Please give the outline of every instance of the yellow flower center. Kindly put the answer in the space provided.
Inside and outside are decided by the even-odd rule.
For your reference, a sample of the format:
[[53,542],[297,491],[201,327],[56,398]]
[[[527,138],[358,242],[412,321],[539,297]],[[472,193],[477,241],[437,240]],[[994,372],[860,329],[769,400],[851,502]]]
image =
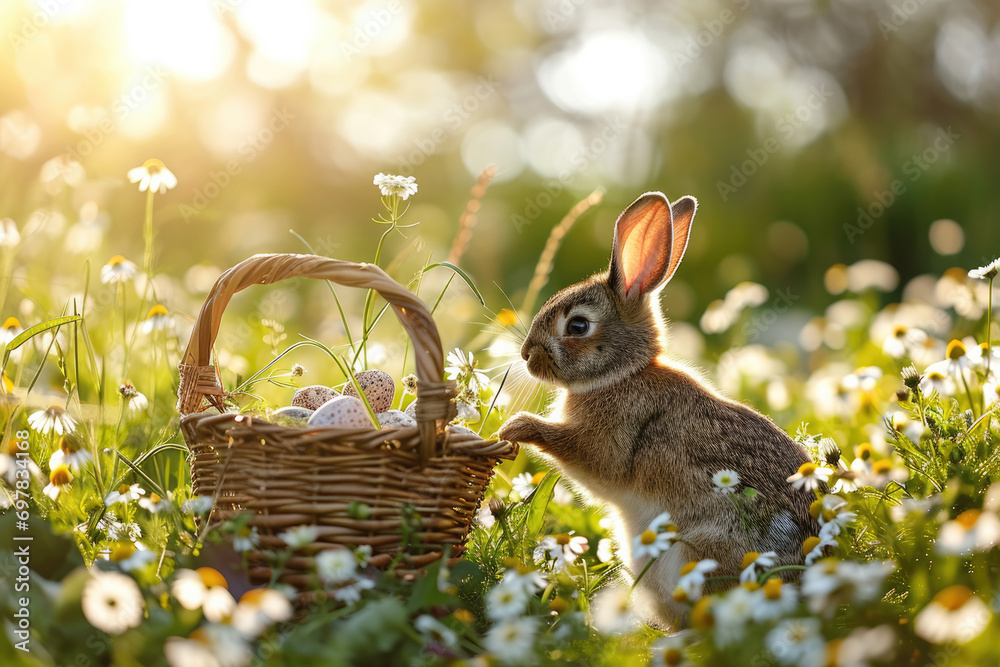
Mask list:
[[802,477],[812,476],[815,472],[817,468],[817,465],[811,462],[806,462],[808,463],[804,463],[799,467],[798,472]]
[[554,536],[556,543],[561,546],[565,546],[569,544],[571,539],[569,533],[559,534]]
[[149,498],[150,501],[155,504],[161,502],[162,498],[158,493],[152,492]]
[[119,543],[109,556],[110,560],[114,562],[120,562],[129,558],[136,550],[135,546],[127,541],[122,543]]
[[640,538],[640,542],[644,545],[649,545],[655,542],[656,538],[656,533],[650,530],[646,530],[641,534]]
[[901,338],[905,336],[908,330],[906,326],[898,325],[893,328],[893,336],[896,338]]
[[212,642],[205,630],[201,626],[190,633],[188,637],[191,640],[201,643],[206,646],[212,647]]
[[533,476],[531,481],[533,485],[537,485],[540,483],[547,473],[545,472],[539,472]]
[[742,561],[741,569],[745,569],[756,561],[760,554],[758,552],[752,551],[746,553]]
[[228,590],[228,585],[224,576],[218,571],[213,568],[207,567],[199,567],[196,571],[200,576],[202,581],[206,588],[211,588],[216,586],[220,586]]
[[8,330],[21,327],[21,323],[19,321],[16,317],[11,316],[6,319],[4,323],[3,327]]
[[971,509],[963,512],[954,519],[967,531],[972,529],[982,513],[980,510]]
[[818,499],[810,503],[809,513],[813,519],[818,519],[822,511],[822,500]]
[[116,255],[107,261],[107,266],[111,267],[115,267],[125,262],[126,260],[122,255]]
[[937,371],[933,371],[927,374],[927,378],[932,382],[939,382],[944,380],[945,376],[941,373]]
[[762,587],[765,597],[770,600],[776,600],[781,597],[782,581],[777,578],[771,578],[766,581]]
[[961,585],[956,585],[947,588],[938,593],[934,598],[933,601],[944,608],[948,611],[953,612],[963,607],[973,596],[972,590],[965,586]]
[[892,463],[890,459],[882,459],[873,463],[873,472],[877,474],[885,474],[889,473],[892,469]]
[[811,553],[821,541],[820,537],[814,536],[809,536],[803,543],[802,551],[804,555]]
[[475,615],[468,609],[461,608],[454,611],[452,615],[461,622],[466,625],[471,625],[475,620]]
[[246,591],[241,597],[239,602],[255,606],[260,606],[260,602],[267,590],[266,588],[257,588]]
[[694,627],[704,632],[710,630],[714,625],[714,617],[711,612],[712,596],[706,596],[697,601],[691,611],[691,622]]
[[25,451],[21,449],[18,445],[18,440],[12,437],[8,442],[7,451],[10,456],[14,457],[18,452]]
[[752,592],[758,590],[761,586],[755,581],[749,581],[740,585],[747,590]]
[[55,486],[63,486],[69,484],[72,480],[72,476],[67,465],[60,465],[51,471],[50,476],[50,483]]
[[964,345],[960,340],[954,339],[949,344],[947,348],[946,357],[951,360],[957,360],[966,355],[966,349]]
[[157,304],[150,309],[147,316],[147,320],[152,318],[156,316],[165,316],[169,314],[167,310],[162,304]]
[[672,595],[673,599],[677,602],[682,603],[688,600],[686,592],[682,588],[678,587],[674,591]]
[[126,494],[129,490],[129,486],[126,484],[121,484],[118,488],[118,493],[122,495]]
[[149,158],[143,164],[143,168],[151,175],[155,175],[165,168],[165,164],[161,160],[154,158]]
[[867,460],[873,456],[874,450],[873,446],[870,443],[866,442],[858,446],[858,457],[863,460]]
[[684,565],[680,571],[681,576],[688,574],[694,570],[697,565],[697,561],[690,561]]
[[504,308],[497,314],[497,322],[502,326],[512,326],[517,323],[517,315],[510,309]]
[[681,665],[683,661],[683,653],[679,650],[674,648],[670,648],[665,650],[662,657],[665,665]]

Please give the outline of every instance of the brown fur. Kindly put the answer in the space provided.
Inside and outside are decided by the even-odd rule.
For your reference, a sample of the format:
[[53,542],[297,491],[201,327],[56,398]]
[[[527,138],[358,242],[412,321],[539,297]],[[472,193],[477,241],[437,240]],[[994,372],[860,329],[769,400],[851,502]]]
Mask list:
[[[736,575],[746,551],[777,551],[780,565],[802,562],[801,542],[818,528],[807,511],[814,494],[794,490],[786,480],[809,458],[806,452],[768,418],[749,407],[724,398],[677,363],[664,357],[664,324],[651,295],[671,277],[680,257],[670,258],[670,248],[683,250],[687,240],[674,238],[678,222],[671,220],[667,200],[657,193],[645,195],[624,212],[616,225],[614,253],[610,270],[557,293],[538,311],[521,351],[530,373],[562,388],[548,419],[521,412],[501,427],[501,438],[535,445],[568,476],[618,516],[616,535],[619,549],[628,565],[632,538],[644,530],[643,522],[667,510],[684,540],[658,559],[640,583],[660,601],[653,620],[666,627],[683,621],[686,609],[671,599],[679,569],[686,561],[713,558],[720,563],[718,574]],[[739,491],[749,486],[760,492],[750,512],[748,531],[733,505],[715,489],[711,477],[721,469],[734,469],[740,476]],[[646,217],[655,206],[667,207],[667,213],[644,229],[646,245],[635,255],[619,246],[619,232],[637,206]],[[584,313],[595,329],[586,337],[569,336],[564,330],[567,317]],[[630,276],[646,276],[654,260],[655,280],[640,294],[626,288]],[[687,197],[690,213],[681,233],[689,229],[695,206]],[[636,573],[645,562],[630,563]],[[668,258],[654,258],[656,248]]]

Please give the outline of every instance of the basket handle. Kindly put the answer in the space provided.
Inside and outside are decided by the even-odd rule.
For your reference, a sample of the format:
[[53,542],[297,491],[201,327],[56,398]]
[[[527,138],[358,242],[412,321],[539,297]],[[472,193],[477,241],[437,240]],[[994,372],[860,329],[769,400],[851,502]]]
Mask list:
[[344,286],[374,289],[390,304],[397,318],[412,339],[418,387],[417,419],[421,440],[420,454],[423,461],[437,453],[436,421],[440,419],[450,420],[456,413],[452,399],[455,394],[455,382],[442,382],[444,357],[437,327],[425,305],[420,299],[389,276],[379,267],[371,264],[350,262],[312,255],[294,254],[257,254],[226,270],[216,281],[196,319],[187,348],[179,364],[178,411],[184,416],[201,410],[205,399],[222,411],[225,392],[217,371],[211,361],[211,354],[225,309],[234,294],[252,285],[273,283],[295,277],[304,277],[331,281]]

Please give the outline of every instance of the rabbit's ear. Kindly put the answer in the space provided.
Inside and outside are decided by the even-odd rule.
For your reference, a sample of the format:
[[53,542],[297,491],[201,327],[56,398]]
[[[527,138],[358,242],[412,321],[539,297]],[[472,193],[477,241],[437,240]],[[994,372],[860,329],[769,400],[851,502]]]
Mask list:
[[697,209],[698,201],[688,194],[671,204],[672,222],[672,243],[669,266],[663,282],[669,281],[679,265],[687,247],[693,221]]
[[609,283],[622,299],[638,298],[653,290],[662,283],[672,265],[671,256],[675,246],[671,207],[666,197],[660,192],[651,192],[642,195],[627,208],[616,221],[613,244],[613,251],[609,273]]

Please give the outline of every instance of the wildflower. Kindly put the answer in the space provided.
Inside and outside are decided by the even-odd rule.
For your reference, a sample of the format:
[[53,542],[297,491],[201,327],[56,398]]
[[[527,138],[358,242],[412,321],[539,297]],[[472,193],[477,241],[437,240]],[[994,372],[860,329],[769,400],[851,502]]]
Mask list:
[[338,548],[323,551],[315,557],[315,563],[317,574],[324,583],[331,584],[337,584],[347,582],[355,576],[357,569],[357,559],[348,549]]
[[215,569],[208,567],[200,567],[195,570],[181,569],[177,571],[171,589],[172,594],[185,609],[192,610],[201,609],[206,619],[212,622],[218,622],[232,616],[236,603],[229,591],[225,577]]
[[706,574],[715,571],[718,567],[718,562],[710,558],[699,561],[690,561],[681,568],[677,588],[674,593],[674,600],[694,602],[701,598],[703,587],[706,581]]
[[889,662],[898,640],[890,625],[884,625],[873,628],[858,627],[837,645],[828,644],[828,664],[843,665],[867,665],[870,661]]
[[293,363],[290,373],[292,377],[300,377],[304,375],[307,371],[304,366],[298,363]]
[[737,485],[741,482],[738,473],[733,470],[723,469],[714,474],[712,480],[716,490],[724,494],[730,494],[735,493]]
[[53,453],[49,460],[49,469],[53,470],[58,467],[64,465],[68,466],[72,471],[77,471],[88,462],[92,460],[90,453],[82,449],[82,444],[77,438],[70,435],[66,435],[61,438],[60,445],[58,449]]
[[978,636],[988,625],[992,615],[986,604],[967,587],[962,585],[953,585],[937,593],[930,603],[914,619],[914,630],[917,635],[930,642],[940,644],[954,641],[960,644],[965,644]]
[[418,378],[412,373],[403,377],[401,381],[403,387],[403,391],[405,394],[416,395]]
[[109,507],[114,504],[121,502],[126,502],[130,500],[137,500],[147,492],[137,483],[130,486],[125,484],[120,485],[118,489],[110,493],[105,500],[105,505]]
[[842,451],[833,438],[826,437],[821,439],[818,445],[818,451],[820,456],[827,465],[834,466],[838,465],[842,456]]
[[380,188],[382,196],[399,196],[402,200],[406,200],[411,195],[416,194],[418,188],[415,177],[410,176],[408,177],[379,173],[373,179],[373,184]]
[[13,247],[17,246],[21,238],[16,224],[11,218],[4,218],[0,220],[0,247]]
[[927,338],[926,334],[922,329],[899,324],[893,328],[891,335],[887,336],[882,343],[882,351],[888,356],[895,359],[899,359],[910,355],[912,350],[917,348],[925,342]]
[[213,500],[211,496],[203,495],[199,495],[189,499],[182,504],[182,510],[186,513],[195,516],[200,516],[210,511],[213,507]]
[[113,635],[119,635],[131,628],[139,626],[143,618],[144,601],[139,587],[130,576],[115,572],[104,572],[91,568],[90,576],[84,586],[81,599],[83,612],[87,620],[96,628]]
[[475,516],[475,521],[486,530],[490,529],[495,524],[496,519],[490,508],[489,503],[480,505]]
[[371,558],[373,551],[372,545],[361,545],[356,548],[354,552],[358,565],[362,567],[366,566]]
[[826,652],[826,644],[820,633],[820,620],[815,618],[797,618],[784,620],[765,636],[765,645],[781,664],[790,665],[818,665],[823,664]]
[[979,279],[992,281],[1000,271],[1000,259],[999,257],[986,265],[969,271],[968,276],[974,279]]
[[335,599],[348,605],[352,605],[360,601],[363,591],[373,588],[376,584],[373,580],[366,578],[360,578],[351,584],[337,589],[333,591],[332,595]]
[[127,282],[133,279],[137,272],[137,268],[135,264],[120,255],[114,255],[101,269],[101,280],[103,284],[122,283]]
[[775,551],[769,551],[764,553],[752,552],[747,552],[744,557],[741,566],[740,583],[754,582],[758,576],[757,568],[765,569],[775,567],[777,555]]
[[139,182],[139,190],[157,192],[162,195],[169,189],[173,189],[177,184],[176,176],[165,166],[163,162],[155,158],[150,158],[141,166],[129,170],[127,175],[131,183]]
[[917,444],[928,430],[924,423],[918,420],[911,419],[906,413],[901,410],[895,410],[887,418],[889,424],[894,430],[899,432],[912,442]]
[[471,352],[463,353],[458,347],[447,354],[447,362],[452,365],[444,368],[449,380],[459,380],[467,382],[472,389],[477,392],[489,386],[489,378],[482,372],[478,370],[478,363]]
[[142,531],[140,526],[133,522],[123,522],[117,521],[113,513],[109,510],[102,519],[98,523],[98,528],[105,531],[109,539],[114,541],[127,540],[134,542],[138,541],[142,535]]
[[902,369],[901,374],[904,384],[912,390],[914,388],[920,384],[921,377],[914,364],[910,364]]
[[232,614],[232,625],[249,639],[257,637],[276,622],[282,622],[291,618],[293,611],[292,606],[287,596],[280,591],[272,588],[256,588],[243,593]]
[[597,550],[597,557],[600,562],[605,563],[614,559],[615,555],[614,548],[614,544],[612,540],[608,538],[601,538],[598,543]]
[[641,609],[649,603],[645,589],[637,589],[631,592],[628,588],[616,586],[608,586],[603,588],[594,595],[591,601],[592,611],[592,622],[595,629],[604,634],[620,634],[630,632],[640,627],[642,622]]
[[118,544],[109,554],[109,560],[116,563],[123,571],[128,572],[145,567],[148,564],[157,560],[157,554],[149,550],[140,542],[125,541]]
[[652,520],[646,530],[633,538],[633,551],[632,555],[635,559],[647,556],[651,558],[656,558],[671,547],[678,534],[678,528],[669,522],[671,518],[669,512],[663,512]]
[[31,428],[42,434],[47,434],[54,431],[56,435],[63,435],[72,432],[76,426],[76,420],[62,408],[57,405],[53,405],[44,410],[35,412],[28,417],[28,423]]
[[119,387],[118,392],[126,402],[128,408],[134,412],[144,412],[148,406],[148,400],[144,395],[136,390],[132,384],[126,382]]
[[821,487],[820,485],[826,483],[834,471],[830,468],[818,466],[814,463],[808,462],[802,464],[796,473],[788,477],[786,481],[792,484],[795,489],[802,489],[813,491]]
[[534,654],[534,642],[537,631],[537,619],[531,616],[504,620],[493,627],[484,638],[483,645],[491,655],[502,663],[521,665],[533,662]]
[[5,346],[24,331],[19,320],[15,317],[12,316],[7,318],[3,325],[2,333],[0,333],[0,341]]
[[427,614],[422,614],[415,619],[414,624],[415,629],[424,637],[427,642],[432,642],[443,646],[450,647],[457,645],[458,641],[458,637],[455,632],[433,617]]
[[259,546],[259,532],[257,527],[242,526],[233,537],[232,545],[234,550],[242,553],[253,549]]
[[519,582],[505,577],[504,581],[490,590],[487,596],[487,613],[493,619],[499,621],[518,617],[522,614],[528,601],[533,595],[534,591],[528,589]]
[[754,621],[761,623],[785,617],[796,610],[799,602],[796,588],[791,585],[785,585],[780,578],[772,577],[765,582],[758,590],[753,593],[756,598],[756,603],[753,607],[752,613]]
[[589,546],[587,538],[582,536],[574,536],[572,532],[557,535],[544,537],[534,551],[533,555],[536,562],[552,560],[554,569],[559,570],[565,569],[566,565],[574,563],[577,557],[586,552]]
[[[740,586],[731,590],[727,595],[712,606],[712,615],[714,619],[715,641],[720,648],[738,642],[743,638],[747,621],[752,617],[754,600],[754,595],[747,589]],[[703,602],[708,598],[704,598],[699,603]]]
[[835,539],[828,535],[824,535],[821,530],[820,536],[810,536],[804,541],[802,550],[805,557],[805,565],[811,565],[817,560],[824,557],[824,548],[837,545]]
[[685,640],[684,636],[679,634],[662,637],[653,643],[650,648],[651,664],[657,667],[684,667],[693,663],[686,659],[684,654]]
[[142,324],[141,330],[145,334],[149,334],[155,331],[161,331],[173,328],[174,322],[173,317],[169,315],[167,310],[162,304],[157,304],[150,309],[145,320]]
[[937,370],[928,370],[920,379],[918,385],[922,393],[930,394],[935,392],[943,396],[953,396],[956,392],[955,384],[951,377],[943,374]]
[[516,567],[505,569],[502,585],[509,585],[523,589],[529,597],[539,590],[544,589],[547,583],[545,578],[541,572],[537,570],[530,570],[527,566],[516,565]]
[[251,662],[253,654],[246,638],[238,629],[228,624],[212,623],[198,627],[186,638],[174,636],[168,637],[164,646],[164,654],[170,667],[191,667],[198,665],[225,667],[243,667]]
[[523,499],[528,497],[535,487],[531,473],[526,472],[518,475],[511,482],[512,489],[519,497]]
[[301,525],[289,529],[277,535],[277,537],[286,543],[288,548],[294,550],[305,546],[315,541],[318,536],[318,530],[316,526],[308,525]]
[[54,501],[56,500],[61,492],[65,491],[72,481],[73,477],[67,465],[61,465],[51,470],[49,477],[49,483],[43,490],[44,494]]
[[963,512],[954,519],[946,522],[941,527],[936,543],[937,551],[945,555],[965,555],[978,551],[987,551],[1000,541],[1000,519],[993,512],[985,512],[975,509],[971,509]]
[[836,537],[850,523],[856,518],[855,514],[846,510],[848,502],[836,494],[827,494],[820,502],[819,512],[817,518],[821,526],[820,537]]

